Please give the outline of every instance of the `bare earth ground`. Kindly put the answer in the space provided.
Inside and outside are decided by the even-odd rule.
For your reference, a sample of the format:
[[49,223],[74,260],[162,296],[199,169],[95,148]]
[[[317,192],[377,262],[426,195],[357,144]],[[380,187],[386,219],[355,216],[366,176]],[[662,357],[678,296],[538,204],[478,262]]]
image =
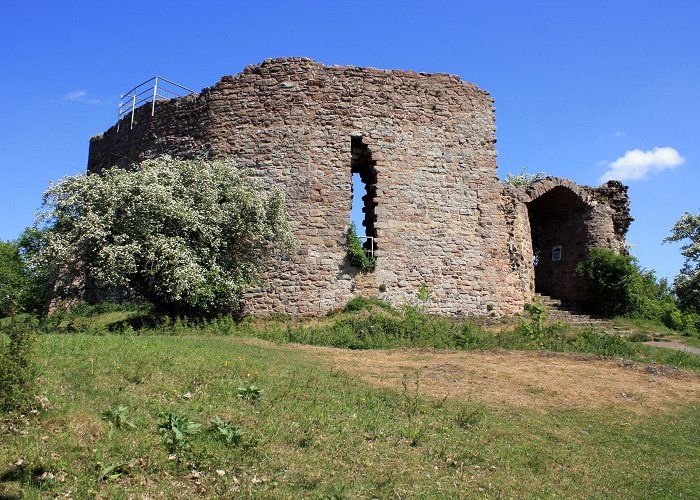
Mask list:
[[[412,392],[418,383],[418,391],[430,397],[468,400],[502,406],[534,408],[544,412],[549,408],[573,408],[590,409],[610,407],[639,414],[670,411],[678,404],[700,403],[700,374],[678,370],[671,367],[639,364],[627,361],[600,358],[590,355],[519,351],[482,351],[460,352],[429,349],[375,350],[349,350],[293,344],[284,344],[277,348],[302,351],[317,362],[348,373],[373,385],[402,389],[405,381]],[[268,342],[255,339],[244,339],[246,343],[270,346]]]
[[679,342],[671,341],[651,341],[643,343],[656,347],[660,347],[692,353],[700,356],[700,348],[689,346]]

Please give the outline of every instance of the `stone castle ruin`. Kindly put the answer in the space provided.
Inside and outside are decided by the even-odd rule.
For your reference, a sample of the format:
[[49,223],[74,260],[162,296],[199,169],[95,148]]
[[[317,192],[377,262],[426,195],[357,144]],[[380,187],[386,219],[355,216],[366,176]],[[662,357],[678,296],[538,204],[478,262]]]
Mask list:
[[[241,167],[252,168],[267,184],[285,187],[287,210],[300,245],[298,251],[285,260],[271,262],[263,279],[266,285],[247,294],[243,310],[252,314],[319,315],[340,307],[355,295],[375,296],[391,304],[415,303],[419,288],[426,286],[431,290],[428,312],[452,315],[512,314],[520,311],[537,291],[577,306],[586,303],[586,285],[573,275],[576,265],[592,247],[607,247],[623,253],[630,216],[626,187],[614,180],[596,188],[577,185],[568,180],[550,177],[519,188],[500,183],[497,173],[493,100],[488,93],[454,75],[348,67],[328,67],[304,57],[266,60],[193,95],[159,102],[154,115],[150,105],[135,109],[133,128],[125,121],[91,140],[87,171],[98,173],[112,165],[128,168],[131,163],[165,154],[183,158],[200,156],[236,158]],[[368,192],[364,197],[364,234],[374,239],[375,270],[363,273],[348,264],[346,234],[350,222],[353,172],[359,174]]]

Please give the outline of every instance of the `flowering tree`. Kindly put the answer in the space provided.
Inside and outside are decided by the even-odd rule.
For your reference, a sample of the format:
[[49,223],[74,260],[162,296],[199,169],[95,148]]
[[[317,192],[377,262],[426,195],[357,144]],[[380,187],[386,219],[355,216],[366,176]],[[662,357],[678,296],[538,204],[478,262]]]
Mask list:
[[273,251],[288,251],[296,245],[284,209],[284,194],[277,189],[265,190],[249,171],[238,169],[232,160],[178,160],[165,156],[136,165],[129,171],[113,167],[102,174],[82,174],[65,178],[47,188],[36,224],[45,230],[45,244],[36,257],[37,263],[67,269],[79,267],[99,286],[133,290],[162,310],[172,313],[207,314],[229,311],[236,307],[244,290],[255,282],[266,257]]

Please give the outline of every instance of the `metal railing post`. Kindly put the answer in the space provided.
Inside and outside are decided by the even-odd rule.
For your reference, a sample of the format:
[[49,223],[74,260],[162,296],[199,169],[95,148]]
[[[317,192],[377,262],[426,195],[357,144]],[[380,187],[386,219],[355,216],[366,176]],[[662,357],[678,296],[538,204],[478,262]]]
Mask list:
[[158,77],[156,75],[153,91],[152,111],[152,116],[154,116],[155,111],[155,107],[157,96]]
[[122,111],[123,100],[124,94],[120,94],[120,98],[118,114],[117,127],[117,134],[119,131],[119,127]]
[[131,129],[133,129],[134,116],[135,110],[136,98],[136,94],[133,95],[132,103],[131,122],[130,130]]

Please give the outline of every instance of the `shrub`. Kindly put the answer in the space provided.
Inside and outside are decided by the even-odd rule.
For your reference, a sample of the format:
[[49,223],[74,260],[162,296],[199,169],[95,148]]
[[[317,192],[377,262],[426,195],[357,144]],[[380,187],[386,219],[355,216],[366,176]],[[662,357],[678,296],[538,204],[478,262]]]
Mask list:
[[585,278],[589,287],[589,306],[595,312],[601,315],[609,317],[616,315],[628,315],[634,311],[638,297],[634,294],[639,291],[639,284],[640,273],[633,256],[615,254],[611,249],[593,248],[586,259],[578,264],[576,274]]
[[5,323],[4,330],[5,335],[0,334],[0,412],[8,412],[14,410],[20,410],[29,405],[34,395],[36,372],[33,356],[33,346],[36,334],[37,321],[30,317],[12,317],[9,322]]
[[645,332],[641,332],[637,331],[627,337],[632,342],[646,342],[651,340],[651,336]]
[[547,312],[546,308],[543,304],[533,303],[525,304],[524,308],[530,315],[532,319],[535,323],[539,325],[543,325],[546,320],[547,316]]
[[454,336],[455,347],[466,350],[477,349],[483,349],[489,347],[488,341],[484,331],[479,328],[471,322],[465,322],[457,331]]
[[356,312],[362,310],[370,310],[374,307],[377,307],[387,311],[391,311],[393,309],[389,305],[382,301],[378,299],[365,297],[361,296],[356,296],[349,300],[342,311],[347,312]]
[[26,270],[20,254],[19,249],[15,243],[0,241],[0,317],[6,317],[21,311],[22,295],[27,283]]
[[519,174],[515,175],[510,173],[507,174],[506,178],[503,182],[508,185],[516,187],[525,187],[529,186],[538,181],[542,180],[546,178],[546,174],[543,172],[539,172],[532,174],[526,173],[526,167],[524,167]]

